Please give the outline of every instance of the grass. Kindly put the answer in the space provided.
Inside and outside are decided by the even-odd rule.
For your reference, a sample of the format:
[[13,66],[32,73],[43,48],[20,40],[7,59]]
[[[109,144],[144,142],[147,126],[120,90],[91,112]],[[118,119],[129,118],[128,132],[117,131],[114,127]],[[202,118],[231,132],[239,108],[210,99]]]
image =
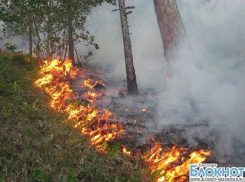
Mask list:
[[49,97],[43,92],[33,86],[33,82],[38,78],[38,67],[35,61],[27,62],[28,57],[21,53],[9,53],[0,50],[0,181],[9,182],[31,181],[38,182],[49,182],[53,181],[58,182],[74,182],[78,181],[91,182],[128,182],[126,181],[137,182],[148,181],[140,160],[136,160],[120,154],[116,155],[108,155],[99,153],[90,145],[87,137],[83,136],[65,124],[67,121],[67,116],[56,112],[48,107]]

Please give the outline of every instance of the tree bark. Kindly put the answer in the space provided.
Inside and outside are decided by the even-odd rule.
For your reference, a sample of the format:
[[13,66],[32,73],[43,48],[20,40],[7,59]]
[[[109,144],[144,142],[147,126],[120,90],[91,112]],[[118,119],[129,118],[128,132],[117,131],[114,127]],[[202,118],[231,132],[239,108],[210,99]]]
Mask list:
[[40,60],[40,49],[41,39],[38,29],[36,22],[36,21],[33,20],[34,30],[35,28],[35,33],[37,36],[37,42],[36,47],[35,47],[38,60]]
[[29,23],[29,33],[28,31],[29,35],[28,34],[29,42],[29,53],[32,58],[33,52],[33,45],[32,32],[32,25],[33,24]]
[[50,15],[48,16],[47,27],[47,37],[46,44],[47,42],[46,51],[46,58],[49,62],[50,58]]
[[124,46],[125,62],[126,66],[127,82],[128,94],[138,94],[138,91],[136,78],[134,66],[133,61],[133,56],[132,52],[130,36],[128,23],[127,18],[127,16],[125,6],[125,0],[118,0],[119,4],[120,15],[122,32],[123,38]]
[[69,46],[67,41],[66,45],[65,50],[63,61],[63,63],[66,59],[67,51],[68,46]]
[[82,66],[82,65],[80,61],[78,53],[76,48],[74,44],[74,49],[76,54],[77,60],[78,63],[81,68]]
[[69,59],[72,60],[74,66],[75,63],[74,50],[73,32],[72,17],[71,6],[71,2],[72,4],[71,0],[70,1],[68,4],[68,14],[69,12],[68,21],[68,36],[69,52]]
[[184,26],[175,0],[153,0],[154,2],[155,10],[162,39],[164,50],[164,55],[168,64],[172,62],[179,58],[178,52],[179,53],[181,49],[190,50],[191,50],[191,46]]

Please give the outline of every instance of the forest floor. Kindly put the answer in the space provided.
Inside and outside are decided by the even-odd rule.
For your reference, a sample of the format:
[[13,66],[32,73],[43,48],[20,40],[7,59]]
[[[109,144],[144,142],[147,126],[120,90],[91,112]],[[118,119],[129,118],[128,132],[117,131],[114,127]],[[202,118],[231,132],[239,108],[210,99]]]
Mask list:
[[64,114],[58,113],[48,107],[50,97],[39,89],[33,86],[34,81],[38,78],[39,67],[35,61],[28,61],[29,59],[26,55],[19,53],[8,53],[0,50],[0,181],[8,182],[15,181],[42,181],[46,182],[57,181],[76,182],[74,181],[95,182],[112,182],[116,181],[125,182],[129,181],[134,182],[149,181],[145,167],[140,161],[118,153],[111,155],[99,153],[89,143],[89,139],[79,133],[65,124],[68,117]]

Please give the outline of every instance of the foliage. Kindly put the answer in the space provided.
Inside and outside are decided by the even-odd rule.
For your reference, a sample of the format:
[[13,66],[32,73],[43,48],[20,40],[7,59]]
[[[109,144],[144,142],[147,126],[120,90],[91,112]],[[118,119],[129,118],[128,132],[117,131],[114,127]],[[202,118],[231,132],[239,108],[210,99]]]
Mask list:
[[35,50],[36,55],[40,57],[49,57],[53,55],[60,56],[65,56],[67,51],[68,31],[68,18],[71,18],[72,22],[73,30],[73,35],[74,43],[77,44],[92,45],[97,49],[99,48],[98,44],[94,43],[94,36],[91,35],[90,32],[85,29],[84,25],[86,21],[88,15],[94,7],[98,6],[105,2],[115,4],[115,0],[83,0],[85,1],[77,0],[4,0],[0,6],[0,20],[4,21],[3,27],[3,31],[6,36],[11,36],[20,35],[28,38],[28,33],[31,33],[33,38],[34,38]]
[[[103,182],[116,181],[124,182],[129,181],[133,182],[146,181],[142,171],[143,166],[139,169],[136,161],[121,155],[109,155],[98,153],[89,143],[88,139],[76,131],[70,128],[64,123],[68,123],[67,116],[56,112],[48,107],[48,103],[50,98],[40,90],[33,86],[34,81],[38,76],[38,68],[35,62],[26,55],[22,53],[11,53],[0,51],[0,146],[0,181],[40,181],[45,182],[58,181],[63,182],[83,181],[87,182],[92,181],[99,181]],[[118,148],[114,146],[114,149]]]
[[115,144],[111,146],[108,146],[107,149],[107,151],[109,155],[113,155],[117,156],[119,151],[120,151],[120,144],[118,143]]
[[8,51],[15,52],[17,48],[17,46],[13,44],[7,43],[4,45]]

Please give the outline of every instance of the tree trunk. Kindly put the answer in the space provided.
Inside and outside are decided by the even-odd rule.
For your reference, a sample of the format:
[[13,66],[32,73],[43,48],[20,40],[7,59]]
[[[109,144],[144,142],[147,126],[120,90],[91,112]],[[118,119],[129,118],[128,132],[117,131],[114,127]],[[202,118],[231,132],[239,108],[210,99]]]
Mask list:
[[40,59],[40,49],[41,39],[38,28],[36,23],[37,22],[33,20],[34,30],[35,28],[35,33],[37,36],[37,43],[35,49],[35,51],[37,55],[36,55],[39,61]]
[[72,19],[71,4],[73,2],[69,2],[68,5],[68,10],[69,14],[68,19],[68,36],[69,52],[69,59],[72,60],[74,66],[75,62],[74,53],[74,48],[73,33]]
[[120,13],[121,23],[122,33],[123,37],[124,47],[125,60],[126,68],[127,80],[128,94],[138,94],[138,90],[137,85],[135,71],[133,63],[133,58],[131,44],[129,29],[127,18],[127,16],[125,6],[125,0],[118,0],[119,4]]
[[184,26],[175,0],[153,0],[154,2],[156,15],[158,22],[161,35],[164,49],[164,55],[166,59],[167,63],[174,61],[179,57],[178,53],[179,53],[181,49],[190,50],[191,50],[191,46]]
[[46,44],[47,42],[46,51],[46,58],[49,62],[50,58],[50,15],[48,16],[47,27],[47,37]]
[[66,45],[65,50],[63,61],[63,63],[66,59],[67,51],[68,46],[69,46],[67,41]]
[[32,34],[32,25],[33,24],[29,23],[29,36],[28,34],[29,41],[29,53],[32,58],[33,52],[33,47],[32,49],[33,45]]

